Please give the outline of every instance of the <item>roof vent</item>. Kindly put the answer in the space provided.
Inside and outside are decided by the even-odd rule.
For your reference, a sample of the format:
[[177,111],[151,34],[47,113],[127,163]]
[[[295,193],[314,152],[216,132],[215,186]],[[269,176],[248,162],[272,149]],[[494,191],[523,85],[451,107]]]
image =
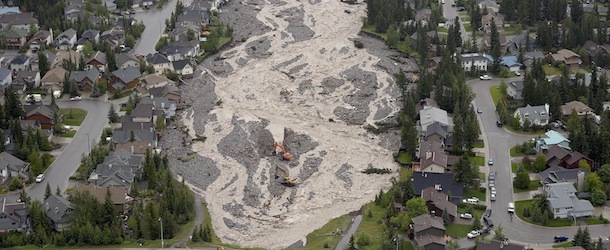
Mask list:
[[435,184],[435,189],[438,191],[442,191],[442,189],[441,184]]

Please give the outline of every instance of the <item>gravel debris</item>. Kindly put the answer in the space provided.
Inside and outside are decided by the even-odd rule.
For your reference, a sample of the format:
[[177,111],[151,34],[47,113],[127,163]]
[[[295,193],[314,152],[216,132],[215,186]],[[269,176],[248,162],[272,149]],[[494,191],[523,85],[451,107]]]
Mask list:
[[265,37],[249,42],[246,46],[246,52],[250,57],[255,58],[266,58],[270,56],[271,55],[268,51],[271,46],[271,41],[266,35]]
[[254,147],[248,140],[248,135],[242,127],[244,125],[242,121],[236,121],[234,116],[234,127],[232,131],[225,137],[221,140],[217,146],[217,150],[224,156],[229,157],[233,159],[248,169],[248,170],[255,171],[260,161],[260,157],[257,152],[257,148]]
[[301,172],[299,174],[299,180],[302,182],[306,180],[313,174],[318,171],[319,167],[322,162],[323,159],[318,157],[307,157],[305,161],[302,166]]
[[[298,156],[306,153],[310,151],[315,149],[320,143],[313,141],[309,135],[298,133],[289,128],[284,128],[284,139],[283,144],[288,152],[292,154],[298,159]],[[293,158],[292,162],[296,162],[298,160]]]
[[351,188],[352,184],[352,173],[349,171],[354,168],[353,167],[352,165],[345,163],[340,168],[340,169],[335,172],[335,175],[338,179],[344,181],[343,186],[347,189]]
[[306,90],[311,90],[313,88],[312,84],[312,80],[307,80],[300,82],[297,89],[298,93],[302,95]]
[[305,41],[311,39],[315,35],[314,31],[304,24],[304,10],[302,6],[298,6],[300,7],[295,7],[286,9],[281,12],[280,13],[289,24],[285,31],[289,32],[292,36],[295,42],[300,42]]
[[336,89],[344,84],[345,84],[345,80],[332,77],[327,77],[322,80],[321,85],[322,90],[319,94],[327,95],[333,93]]
[[276,69],[281,69],[286,67],[296,62],[302,58],[303,58],[303,54],[300,54],[295,57],[287,61],[282,62],[276,65],[275,68]]
[[[265,4],[263,0],[249,0],[247,5],[243,5],[236,1],[228,1],[222,9],[222,13],[218,16],[221,22],[229,25],[234,29],[233,34],[233,41],[241,41],[247,39],[247,38],[261,35],[270,31],[271,29],[258,20],[256,16],[258,15],[259,11],[255,9],[256,6]],[[239,11],[234,11],[236,7]]]

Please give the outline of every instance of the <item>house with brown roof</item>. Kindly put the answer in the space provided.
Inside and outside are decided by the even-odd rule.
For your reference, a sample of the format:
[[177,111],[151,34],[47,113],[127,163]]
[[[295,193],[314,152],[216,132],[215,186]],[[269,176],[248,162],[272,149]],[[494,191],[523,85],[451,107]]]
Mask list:
[[418,155],[420,159],[422,159],[426,157],[427,152],[444,152],[443,143],[438,141],[432,140],[425,140],[420,143],[418,149]]
[[54,67],[63,65],[64,62],[71,62],[75,64],[78,68],[80,61],[80,56],[76,51],[72,50],[58,50],[56,54],[57,59],[56,57],[55,63],[51,65],[51,68],[55,68]]
[[53,36],[51,28],[50,30],[41,30],[37,32],[32,36],[28,42],[29,44],[31,49],[40,49],[41,47],[50,45],[53,41]]
[[448,157],[446,153],[442,151],[441,152],[437,151],[426,151],[424,158],[420,159],[419,171],[423,172],[444,173],[447,167],[447,163]]
[[142,86],[148,89],[159,87],[162,87],[169,84],[170,85],[174,85],[175,83],[174,81],[167,78],[161,75],[152,74],[148,74],[143,76],[140,78],[140,86]]
[[177,104],[181,103],[181,90],[173,84],[169,84],[161,87],[157,87],[149,89],[149,94],[150,96],[159,97],[165,97],[169,99],[169,100],[177,103]]
[[579,164],[581,160],[585,161],[590,165],[588,166],[593,166],[593,160],[577,151],[570,151],[558,145],[551,145],[544,153],[546,162],[548,166],[559,166],[564,168],[571,169],[579,168]]
[[47,93],[51,93],[56,90],[62,90],[63,88],[63,82],[67,73],[67,71],[61,67],[57,67],[48,71],[40,80],[42,89],[47,91]]
[[550,54],[547,58],[551,63],[555,63],[557,62],[566,64],[570,69],[575,70],[579,69],[582,62],[580,55],[570,50],[566,49],[561,49],[554,54]]
[[120,144],[116,144],[115,147],[116,150],[124,150],[136,155],[144,156],[149,149],[152,150],[152,146],[151,143],[147,142],[139,141],[134,141],[132,142],[128,142]]
[[416,217],[412,219],[412,235],[410,235],[414,241],[418,249],[433,250],[444,250],[446,246],[446,242],[444,238],[445,228],[441,217],[437,216],[433,216],[428,214],[424,214]]
[[74,71],[70,72],[70,80],[74,80],[77,84],[78,88],[80,91],[91,92],[98,81],[100,77],[100,73],[96,67],[91,67],[89,70],[85,71]]
[[[38,121],[40,124],[42,129],[52,129],[54,125],[53,116],[54,112],[59,112],[58,106],[50,104],[51,105],[24,105],[24,109],[26,114],[25,116],[25,120],[32,121]],[[61,114],[59,114],[59,115],[61,119]]]
[[88,185],[79,184],[71,192],[89,192],[98,202],[102,204],[105,202],[105,198],[108,191],[110,191],[111,199],[114,205],[117,212],[119,213],[123,213],[125,209],[125,205],[128,198],[127,191],[124,186],[113,186],[106,188],[98,186],[92,183]]
[[496,23],[495,24],[496,27],[499,32],[503,30],[504,20],[504,15],[501,14],[496,12],[490,11],[489,11],[487,15],[482,16],[481,20],[481,24],[484,31],[487,33],[491,32],[492,23]]
[[0,25],[4,28],[10,26],[15,29],[23,30],[27,33],[30,32],[30,24],[33,23],[36,30],[38,29],[38,20],[34,16],[35,12],[26,12],[24,13],[11,13],[0,15]]
[[573,111],[576,111],[577,115],[582,118],[586,118],[586,117],[594,115],[592,108],[591,108],[585,104],[579,101],[572,101],[560,106],[561,114],[565,117],[569,117]]
[[85,60],[85,70],[88,70],[92,68],[92,67],[96,67],[97,68],[99,72],[105,72],[107,63],[106,60],[106,54],[102,52],[98,51],[96,53],[89,58]]
[[425,202],[427,207],[431,214],[438,216],[443,216],[443,214],[447,214],[452,223],[458,215],[457,210],[457,205],[453,203],[448,200],[448,195],[442,192],[442,186],[439,184],[433,187],[429,187],[423,190],[422,189],[421,197]]

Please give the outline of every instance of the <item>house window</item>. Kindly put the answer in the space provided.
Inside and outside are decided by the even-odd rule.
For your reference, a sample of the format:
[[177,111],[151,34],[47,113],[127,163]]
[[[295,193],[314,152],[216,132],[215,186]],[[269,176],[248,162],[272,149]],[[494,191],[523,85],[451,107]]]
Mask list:
[[555,209],[555,213],[559,213],[559,210],[561,209],[557,208]]

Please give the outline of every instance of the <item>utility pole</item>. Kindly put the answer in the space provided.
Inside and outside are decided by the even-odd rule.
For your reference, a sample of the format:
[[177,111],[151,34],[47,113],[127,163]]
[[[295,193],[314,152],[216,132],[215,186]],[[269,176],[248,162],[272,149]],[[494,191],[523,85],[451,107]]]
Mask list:
[[160,223],[161,229],[160,234],[161,232],[161,238],[162,248],[164,248],[164,244],[163,233],[163,226],[161,217],[160,216],[158,220]]
[[90,141],[89,135],[87,132],[87,138],[88,152],[89,156],[91,154]]

